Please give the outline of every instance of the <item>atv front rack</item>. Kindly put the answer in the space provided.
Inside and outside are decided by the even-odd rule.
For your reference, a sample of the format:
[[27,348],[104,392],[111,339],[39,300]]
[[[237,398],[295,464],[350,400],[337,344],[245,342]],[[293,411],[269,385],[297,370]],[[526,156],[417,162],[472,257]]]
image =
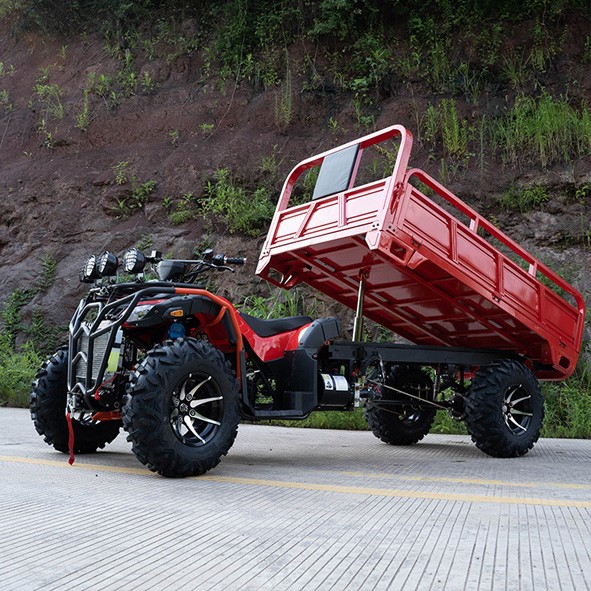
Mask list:
[[[303,282],[416,344],[506,351],[523,357],[541,379],[562,379],[573,373],[579,353],[584,329],[585,303],[578,291],[426,173],[418,169],[407,170],[413,137],[403,126],[396,125],[300,162],[287,177],[259,260],[257,274],[276,285],[288,289]],[[356,182],[363,153],[370,147],[397,138],[401,140],[391,176],[358,186]],[[312,167],[319,167],[318,184],[310,202],[288,207],[298,178]]]
[[[99,290],[92,290],[89,299],[81,301],[69,325],[69,344],[68,391],[72,396],[81,395],[88,407],[100,410],[93,402],[93,397],[103,383],[110,355],[116,340],[118,330],[122,327],[140,301],[148,296],[159,294],[175,294],[175,289],[169,285],[159,285],[141,289],[135,292],[112,301],[97,299],[93,297]],[[115,315],[115,319],[106,319],[111,315]],[[125,290],[125,284],[120,288]]]

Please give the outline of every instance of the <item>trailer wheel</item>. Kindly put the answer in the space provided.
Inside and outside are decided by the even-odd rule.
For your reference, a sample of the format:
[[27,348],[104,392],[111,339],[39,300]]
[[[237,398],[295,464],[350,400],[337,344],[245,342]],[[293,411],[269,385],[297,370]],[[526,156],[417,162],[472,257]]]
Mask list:
[[[380,388],[381,397],[367,402],[364,411],[365,418],[374,435],[382,441],[392,445],[411,445],[421,441],[431,428],[436,412],[436,408],[421,407],[410,401],[408,405],[399,406],[387,405],[387,401],[400,400],[401,396],[386,388]],[[429,375],[419,369],[408,368],[399,370],[394,377],[389,376],[386,381],[386,385],[402,391],[406,391],[415,396],[432,392],[433,388],[433,383]],[[380,405],[382,399],[386,404]]]
[[[36,430],[48,445],[52,445],[56,450],[65,453],[69,453],[68,442],[68,430],[66,416],[68,354],[67,347],[61,348],[41,366],[32,385],[29,402],[30,413]],[[73,419],[72,424],[74,432],[74,452],[78,454],[93,453],[115,439],[119,432],[121,425],[121,421],[90,422],[86,423]]]
[[532,371],[519,362],[512,360],[503,360],[491,364],[479,370],[473,380],[468,395],[466,405],[466,424],[473,441],[480,450],[493,457],[514,457],[526,454],[538,440],[544,417],[544,405],[537,378]]
[[238,401],[238,383],[229,364],[219,350],[205,342],[188,338],[169,341],[150,350],[132,377],[122,412],[124,425],[135,456],[151,470],[168,477],[183,477],[202,474],[216,466],[231,447],[235,439],[240,419]]

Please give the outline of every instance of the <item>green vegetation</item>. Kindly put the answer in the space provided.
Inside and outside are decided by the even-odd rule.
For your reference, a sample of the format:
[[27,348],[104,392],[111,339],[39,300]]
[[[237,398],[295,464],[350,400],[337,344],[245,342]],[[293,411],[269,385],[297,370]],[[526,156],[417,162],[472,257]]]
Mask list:
[[258,187],[250,196],[244,188],[237,186],[228,169],[224,168],[215,172],[213,180],[208,181],[205,187],[203,198],[199,201],[200,211],[203,215],[218,216],[224,219],[231,233],[240,233],[251,236],[259,236],[261,228],[268,224],[273,215],[275,208],[269,196],[269,190],[265,187]]
[[176,128],[169,131],[169,135],[172,145],[177,145],[178,142],[180,137],[180,129]]
[[135,175],[129,176],[130,161],[121,161],[112,167],[115,177],[115,181],[117,185],[130,185],[123,195],[123,196],[117,199],[117,203],[112,209],[116,216],[124,218],[132,215],[137,211],[143,208],[147,202],[149,197],[155,190],[157,185],[156,181],[152,180],[140,182]]
[[13,105],[10,100],[9,92],[3,88],[0,92],[0,112],[4,112],[6,114],[10,114],[13,110]]
[[578,369],[572,377],[562,382],[549,382],[543,385],[546,404],[546,413],[542,437],[591,438],[591,366],[583,364],[582,368]]
[[115,175],[115,180],[116,184],[121,185],[125,185],[128,181],[128,175],[129,161],[122,161],[113,166],[113,171]]
[[57,262],[52,253],[48,253],[41,258],[41,272],[37,280],[35,281],[34,288],[37,293],[46,293],[53,284],[54,283],[57,271]]
[[148,232],[143,232],[140,238],[136,244],[136,248],[137,248],[141,251],[147,250],[148,248],[152,247],[154,243],[152,235]]
[[[307,74],[302,90],[313,91],[324,86],[329,79],[338,86],[353,92],[364,108],[378,97],[392,74],[402,74],[406,81],[420,79],[434,91],[453,95],[464,94],[475,106],[485,85],[498,83],[499,71],[503,82],[519,92],[538,82],[560,53],[563,41],[560,23],[566,11],[579,11],[583,17],[586,5],[582,0],[507,0],[497,3],[462,0],[458,2],[412,2],[376,3],[366,0],[305,0],[295,4],[286,0],[231,0],[188,3],[175,0],[80,0],[73,2],[56,3],[51,0],[0,0],[0,14],[12,14],[20,29],[34,28],[60,34],[91,31],[104,34],[109,54],[122,60],[122,70],[109,81],[120,86],[114,94],[133,95],[140,85],[142,92],[152,92],[155,87],[150,74],[145,72],[140,80],[133,63],[135,55],[144,54],[149,61],[163,56],[169,62],[204,49],[204,77],[217,73],[224,79],[241,80],[266,89],[282,85],[294,70],[285,55],[286,49],[298,38],[310,45],[300,64]],[[510,51],[505,51],[505,41],[525,22],[532,38]],[[320,71],[318,51],[322,51],[332,64],[329,72]],[[590,42],[586,38],[582,61],[588,58]],[[200,26],[182,26],[189,18]],[[63,46],[60,55],[64,60],[67,48]]]
[[[539,97],[518,95],[513,105],[506,113],[492,117],[486,115],[466,117],[460,116],[456,99],[442,99],[438,105],[430,104],[423,114],[417,113],[419,138],[429,150],[430,158],[434,159],[438,151],[452,164],[467,164],[476,156],[479,166],[483,169],[487,154],[491,157],[498,156],[504,164],[512,166],[531,164],[546,168],[554,164],[568,162],[591,154],[591,112],[586,104],[572,105],[564,97],[554,98],[544,91]],[[511,206],[511,197],[505,205]]]
[[275,102],[274,115],[276,124],[282,129],[286,129],[292,121],[293,113],[293,107],[292,84],[291,71],[287,65],[285,77],[280,86],[280,89],[275,92]]
[[472,135],[467,119],[459,116],[456,99],[443,99],[438,106],[429,105],[424,116],[420,130],[421,136],[430,149],[430,156],[434,158],[436,146],[440,145],[445,155],[459,162],[469,158],[468,141]]
[[228,169],[220,169],[213,175],[213,179],[207,182],[201,196],[196,196],[190,192],[185,193],[175,199],[166,196],[162,201],[162,205],[168,212],[168,219],[174,226],[196,219],[206,217],[208,225],[212,223],[213,217],[222,219],[227,225],[228,229],[231,233],[239,233],[251,236],[258,236],[261,230],[269,221],[274,211],[274,206],[269,199],[268,190],[264,187],[260,187],[251,193],[244,188],[237,186]]
[[43,359],[31,344],[26,344],[20,352],[15,351],[4,332],[0,332],[0,406],[28,407],[28,398],[31,382]]
[[274,318],[281,318],[300,315],[308,315],[312,317],[316,317],[317,311],[316,298],[305,294],[301,289],[297,288],[287,291],[283,289],[275,288],[271,288],[271,294],[267,297],[258,295],[256,296],[248,296],[240,307],[241,311],[259,318],[269,319]]
[[141,182],[134,176],[130,179],[131,187],[122,198],[117,199],[117,205],[113,207],[114,213],[119,217],[125,218],[132,215],[144,207],[147,202],[149,197],[155,190],[157,183],[152,180]]
[[91,115],[89,97],[89,91],[86,87],[83,92],[83,103],[82,108],[76,118],[76,127],[82,131],[86,131],[90,125],[91,119]]
[[[270,421],[269,424],[283,426],[309,428],[353,430],[369,430],[363,414],[363,407],[349,411],[340,412],[336,411],[320,411],[311,413],[309,417],[300,421]],[[430,432],[436,434],[467,434],[467,431],[463,423],[457,422],[444,412],[438,412]]]
[[514,105],[505,117],[498,119],[492,126],[493,143],[500,145],[503,162],[513,165],[528,162],[546,167],[553,163],[570,161],[571,159],[591,154],[591,114],[586,104],[581,105],[580,109],[575,108],[565,99],[561,97],[556,99],[544,92],[539,98],[524,96],[517,97]]
[[[14,290],[4,302],[0,315],[0,406],[27,406],[31,382],[44,356],[54,351],[62,340],[65,327],[57,326],[50,326],[45,322],[40,308],[33,309],[29,322],[24,321],[21,313],[23,308],[32,301],[36,295],[45,293],[55,281],[57,262],[51,253],[47,253],[41,260],[41,272],[32,287]],[[17,346],[17,338],[20,334],[24,337],[25,342],[21,347]]]
[[[547,167],[591,154],[591,115],[575,76],[584,76],[583,68],[572,72],[569,87],[558,88],[549,78],[573,32],[569,29],[572,18],[588,19],[588,8],[582,0],[504,0],[500,2],[396,2],[389,6],[364,0],[305,0],[296,4],[269,0],[186,3],[173,0],[127,2],[123,0],[85,0],[57,5],[50,0],[0,0],[0,14],[11,14],[18,29],[35,28],[54,33],[100,32],[105,38],[105,50],[119,65],[107,73],[91,72],[81,95],[75,127],[87,130],[99,105],[113,109],[130,96],[159,92],[148,62],[164,57],[170,63],[187,54],[198,58],[197,84],[225,90],[228,84],[250,86],[253,90],[272,89],[274,96],[274,119],[278,128],[285,133],[295,121],[294,99],[298,95],[326,96],[326,90],[348,94],[355,127],[361,131],[374,129],[380,101],[404,85],[424,95],[425,88],[442,97],[429,106],[415,106],[418,137],[447,179],[476,162],[482,171],[493,158],[511,167],[532,164]],[[64,101],[60,87],[49,79],[52,66],[44,67],[34,89],[36,100],[42,105],[39,130],[47,147],[59,146],[52,120],[64,117]],[[588,63],[591,42],[585,37],[579,66]],[[13,108],[7,93],[0,95],[0,109],[7,113]],[[0,77],[13,74],[15,68],[0,61]],[[191,218],[186,209],[174,214],[175,224]],[[327,122],[333,134],[343,128],[332,115]],[[213,123],[201,123],[200,130],[208,137],[215,129]],[[169,132],[173,146],[179,142],[179,129]],[[492,95],[505,97],[503,104],[491,106]],[[58,55],[65,61],[67,46],[63,45]],[[296,39],[302,51],[291,51]]]
[[36,289],[29,288],[27,289],[18,289],[12,292],[5,302],[0,317],[3,326],[1,332],[3,338],[3,342],[9,344],[11,349],[14,347],[17,334],[22,327],[21,320],[21,309],[33,299],[37,293]]
[[[0,114],[4,114],[9,115],[12,113],[14,107],[10,99],[10,94],[8,90],[4,89],[0,89]],[[13,76],[15,72],[15,69],[13,65],[0,61],[0,79],[1,79],[7,76]]]
[[61,99],[63,92],[60,86],[55,83],[37,83],[35,86],[35,93],[42,104],[43,109],[47,115],[51,115],[56,119],[62,119],[64,116],[64,107]]
[[289,420],[265,421],[265,424],[270,424],[280,426],[309,428],[328,429],[359,430],[369,430],[363,415],[363,409],[359,408],[352,411],[341,412],[335,411],[320,411],[311,413],[305,420]]
[[164,207],[169,210],[168,218],[173,225],[178,225],[194,219],[199,216],[197,202],[193,194],[194,193],[185,193],[177,200],[174,209],[170,210],[174,202],[171,198],[166,198],[163,202]]
[[500,203],[503,207],[516,210],[522,213],[538,208],[549,200],[549,196],[545,187],[541,185],[535,185],[528,187],[511,187],[501,196]]
[[8,64],[2,61],[0,61],[0,78],[2,78],[6,76],[13,76],[15,72],[15,68],[12,64]]
[[201,131],[204,135],[209,135],[214,131],[215,127],[215,125],[210,123],[200,123],[199,127]]

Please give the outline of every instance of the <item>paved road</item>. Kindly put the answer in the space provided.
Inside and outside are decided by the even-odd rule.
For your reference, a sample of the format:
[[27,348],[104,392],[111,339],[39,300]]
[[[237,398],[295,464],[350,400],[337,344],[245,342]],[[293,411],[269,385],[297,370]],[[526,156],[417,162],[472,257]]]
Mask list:
[[91,456],[79,456],[72,467],[37,436],[25,410],[0,409],[0,590],[222,590],[437,590],[591,590],[591,441],[541,440],[525,458],[502,460],[486,457],[463,436],[431,436],[411,449],[385,446],[369,433],[295,429],[242,425],[235,445],[219,467],[204,477],[178,480],[153,475],[136,460],[122,434],[107,450]]

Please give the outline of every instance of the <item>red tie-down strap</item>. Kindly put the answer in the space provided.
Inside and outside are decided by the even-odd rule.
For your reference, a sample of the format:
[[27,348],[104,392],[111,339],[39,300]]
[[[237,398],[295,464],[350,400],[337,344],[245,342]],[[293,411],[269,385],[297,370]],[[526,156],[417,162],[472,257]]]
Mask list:
[[71,466],[75,461],[74,450],[74,431],[71,417],[70,412],[66,412],[66,417],[68,428],[68,440],[69,458],[68,462]]

